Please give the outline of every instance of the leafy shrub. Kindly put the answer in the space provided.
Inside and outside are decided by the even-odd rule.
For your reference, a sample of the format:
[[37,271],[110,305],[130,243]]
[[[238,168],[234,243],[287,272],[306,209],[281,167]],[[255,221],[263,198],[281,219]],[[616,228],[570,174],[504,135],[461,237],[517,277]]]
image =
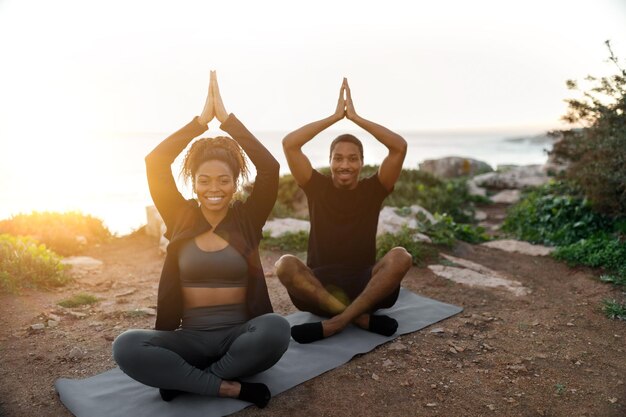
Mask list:
[[430,260],[436,259],[438,252],[435,248],[425,243],[417,241],[414,237],[416,231],[405,227],[398,233],[396,234],[387,233],[380,235],[377,239],[377,259],[381,258],[393,248],[399,246],[404,247],[412,256],[414,265],[424,266]]
[[[591,89],[583,93],[582,98],[568,100],[568,112],[563,118],[566,122],[585,126],[581,129],[553,132],[554,136],[560,136],[561,140],[554,144],[551,156],[558,162],[565,162],[569,164],[565,172],[565,177],[580,187],[595,209],[608,215],[619,216],[626,213],[626,70],[622,68],[611,50],[610,44],[607,40],[606,44],[610,54],[609,59],[617,68],[616,75],[599,78],[589,76],[586,80],[594,84]],[[573,90],[578,89],[576,81],[569,80],[566,85]]]
[[26,287],[45,288],[61,286],[71,279],[64,273],[65,266],[60,262],[61,258],[42,244],[38,243],[31,238],[17,237],[6,234],[0,234],[0,292],[16,292],[19,288]]
[[615,319],[626,320],[626,302],[619,303],[618,301],[609,299],[604,299],[602,303],[603,303],[603,310],[605,314],[608,318]]
[[294,233],[287,233],[277,237],[272,237],[268,234],[264,233],[263,238],[261,241],[260,248],[266,250],[276,250],[294,252],[303,252],[307,251],[309,234],[303,231],[301,231]]
[[576,189],[563,182],[551,182],[528,193],[515,205],[510,208],[503,224],[502,230],[510,233],[520,239],[535,243],[550,245],[568,245],[603,231],[612,229],[612,223],[609,217],[594,212],[588,200],[582,197]]
[[433,241],[433,243],[448,246],[452,246],[455,240],[460,240],[471,243],[480,243],[490,240],[483,227],[475,226],[470,224],[456,223],[450,215],[444,214],[435,214],[436,223],[424,222],[419,230],[430,237]]
[[[470,195],[464,178],[443,181],[427,172],[411,169],[403,169],[395,185],[394,190],[383,202],[383,206],[402,207],[418,204],[433,213],[449,214],[455,221],[467,223],[473,221],[475,203],[487,202],[485,198]],[[292,175],[285,175],[280,177],[277,201],[272,212],[271,217],[304,217],[296,215],[293,204],[295,200],[302,198],[302,193]],[[361,172],[361,179],[372,175],[380,168],[375,165],[365,165]],[[323,174],[330,175],[330,170],[327,166],[318,170]]]
[[570,245],[557,248],[553,255],[557,259],[564,260],[571,265],[576,265],[580,264],[592,267],[601,267],[616,273],[621,277],[626,277],[626,243],[618,236],[604,233],[595,235],[589,238],[581,240]]
[[63,213],[53,212],[33,212],[29,214],[19,214],[5,220],[0,220],[0,233],[6,233],[16,236],[29,236],[44,244],[53,251],[64,256],[80,253],[85,246],[85,242],[80,240],[82,236],[90,244],[99,243],[107,240],[111,237],[111,233],[103,224],[102,220],[77,212],[67,212]]
[[59,305],[63,307],[69,308],[73,308],[85,305],[95,304],[98,300],[98,298],[90,294],[84,293],[79,293],[72,296],[57,303]]

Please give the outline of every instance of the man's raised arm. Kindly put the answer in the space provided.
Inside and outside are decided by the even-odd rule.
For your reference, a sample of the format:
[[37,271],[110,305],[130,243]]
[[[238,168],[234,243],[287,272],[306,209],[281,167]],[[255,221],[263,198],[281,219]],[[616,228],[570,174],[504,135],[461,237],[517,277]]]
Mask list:
[[337,106],[334,114],[328,117],[308,124],[288,134],[282,141],[284,151],[290,170],[296,181],[300,186],[304,186],[308,182],[311,177],[313,169],[310,161],[302,151],[303,146],[318,134],[338,121],[344,118],[346,114],[344,92],[347,85],[347,81],[345,77],[341,87]]
[[391,190],[399,177],[407,150],[407,144],[403,137],[383,126],[363,118],[356,113],[353,103],[350,90],[346,79],[344,86],[346,93],[346,117],[371,134],[388,149],[388,154],[380,165],[378,172],[379,179],[382,184],[387,190]]

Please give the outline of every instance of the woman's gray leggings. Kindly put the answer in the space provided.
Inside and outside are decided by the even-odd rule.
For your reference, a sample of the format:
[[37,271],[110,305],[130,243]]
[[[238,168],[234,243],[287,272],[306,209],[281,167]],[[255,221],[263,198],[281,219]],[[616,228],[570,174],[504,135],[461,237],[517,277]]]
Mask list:
[[245,323],[231,327],[212,330],[199,330],[181,329],[173,331],[143,330],[128,330],[117,337],[113,344],[113,356],[122,371],[132,378],[146,385],[160,388],[177,390],[213,396],[217,396],[223,379],[228,380],[255,374],[270,368],[279,360],[287,349],[290,338],[290,326],[285,318],[273,313],[257,317]]

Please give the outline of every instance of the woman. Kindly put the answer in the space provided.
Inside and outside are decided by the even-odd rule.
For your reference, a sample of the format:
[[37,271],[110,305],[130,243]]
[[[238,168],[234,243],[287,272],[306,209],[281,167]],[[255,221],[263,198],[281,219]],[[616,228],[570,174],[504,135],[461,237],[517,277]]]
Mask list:
[[[147,385],[159,388],[162,400],[169,401],[182,391],[214,396],[238,398],[265,408],[272,394],[264,384],[240,382],[237,378],[258,373],[274,365],[287,349],[289,341],[289,324],[283,317],[273,314],[258,251],[263,226],[275,202],[278,185],[279,164],[267,150],[234,115],[226,112],[220,95],[215,72],[212,70],[208,97],[201,115],[159,144],[146,158],[148,182],[152,198],[167,227],[166,237],[170,240],[159,286],[155,330],[130,330],[120,335],[114,342],[113,355],[120,368],[132,378]],[[220,128],[235,138],[221,137],[200,139],[193,144],[185,156],[182,173],[192,184],[198,200],[185,200],[177,188],[171,170],[171,164],[193,138],[205,132],[214,116],[221,122]],[[240,181],[247,176],[244,151],[257,169],[254,187],[245,202],[232,200]]]

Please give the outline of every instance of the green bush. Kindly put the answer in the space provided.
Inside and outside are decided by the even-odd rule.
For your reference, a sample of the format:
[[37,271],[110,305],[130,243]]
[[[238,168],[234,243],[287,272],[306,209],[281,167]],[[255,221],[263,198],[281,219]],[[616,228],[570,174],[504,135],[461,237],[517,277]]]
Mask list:
[[564,182],[551,182],[528,193],[515,205],[510,208],[501,230],[512,234],[517,238],[531,242],[555,246],[560,245],[570,245],[580,240],[604,231],[612,229],[612,220],[606,216],[594,212],[588,200],[581,196],[577,190]]
[[436,259],[438,252],[435,248],[425,243],[418,241],[413,237],[416,231],[405,227],[397,234],[386,233],[381,235],[377,238],[377,259],[381,258],[393,248],[398,246],[403,247],[412,255],[414,265],[424,266],[431,260]]
[[598,234],[586,239],[582,239],[575,243],[557,248],[553,255],[557,259],[563,260],[572,265],[584,265],[592,267],[601,267],[607,270],[615,273],[620,277],[626,277],[626,243],[618,236],[605,233],[603,234]]
[[[594,85],[583,93],[581,98],[568,100],[568,112],[562,119],[572,124],[583,126],[583,128],[551,133],[562,138],[554,146],[551,155],[557,162],[565,162],[569,164],[565,172],[565,177],[579,186],[596,210],[612,216],[622,216],[626,211],[626,70],[622,68],[611,50],[608,40],[609,60],[615,64],[617,71],[616,75],[599,78],[589,76],[586,80]],[[577,82],[569,80],[566,85],[573,90],[578,90]]]
[[111,238],[111,233],[103,224],[102,220],[77,212],[67,212],[63,213],[53,212],[33,212],[29,214],[19,214],[5,220],[0,220],[0,233],[6,233],[16,236],[29,236],[44,244],[53,251],[64,256],[80,253],[86,245],[79,237],[84,237],[88,245],[103,242]]
[[436,223],[425,222],[421,224],[419,230],[430,237],[433,241],[433,243],[448,246],[452,246],[456,240],[460,240],[471,243],[481,243],[490,240],[483,227],[475,226],[470,224],[456,223],[451,215],[443,214],[435,214]]
[[[429,173],[423,171],[411,169],[403,169],[395,185],[394,190],[383,202],[383,206],[402,207],[418,204],[433,213],[449,214],[456,222],[468,223],[473,221],[475,203],[483,203],[488,201],[484,198],[470,195],[464,178],[449,180],[441,180]],[[294,214],[293,202],[300,190],[292,175],[280,176],[277,200],[272,212],[271,216],[279,218],[284,217],[300,217]],[[361,172],[361,178],[373,175],[380,167],[373,165],[365,165]],[[323,174],[330,175],[330,170],[327,166],[318,170]]]
[[309,234],[303,231],[300,231],[295,233],[287,233],[277,237],[272,237],[268,234],[264,233],[260,244],[260,248],[266,250],[276,250],[292,252],[303,252],[307,251]]
[[70,279],[64,272],[65,266],[60,262],[61,258],[42,244],[38,243],[31,238],[17,237],[6,234],[0,234],[0,292],[15,292],[22,287],[47,288],[60,286],[66,284]]

